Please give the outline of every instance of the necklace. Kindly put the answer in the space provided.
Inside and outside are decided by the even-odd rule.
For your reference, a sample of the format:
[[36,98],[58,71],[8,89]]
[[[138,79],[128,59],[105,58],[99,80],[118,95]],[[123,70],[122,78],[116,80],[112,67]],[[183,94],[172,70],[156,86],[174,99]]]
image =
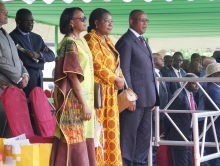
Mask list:
[[77,39],[72,33],[72,37],[76,40],[82,40],[79,38]]

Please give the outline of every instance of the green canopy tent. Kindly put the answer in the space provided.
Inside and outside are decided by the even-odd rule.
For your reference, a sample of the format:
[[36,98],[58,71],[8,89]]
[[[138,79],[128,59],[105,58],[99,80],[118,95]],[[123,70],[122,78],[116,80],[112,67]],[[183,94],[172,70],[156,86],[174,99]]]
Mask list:
[[56,30],[55,39],[57,44],[57,34],[59,23],[59,19],[62,12],[65,8],[70,7],[81,7],[88,19],[90,12],[96,8],[104,8],[110,11],[112,15],[113,19],[113,23],[114,27],[111,33],[113,35],[121,35],[125,33],[129,27],[128,22],[128,17],[130,12],[135,9],[139,9],[146,12],[149,20],[148,28],[144,36],[146,38],[191,37],[203,37],[220,36],[220,0],[158,0],[134,0],[130,2],[125,2],[122,0],[92,0],[88,3],[86,3],[82,0],[74,0],[69,4],[61,0],[51,0],[52,4],[48,4],[41,0],[28,0],[33,2],[32,4],[28,4],[21,0],[16,0],[12,2],[5,2],[5,6],[9,12],[9,18],[15,18],[16,13],[18,9],[22,8],[26,8],[32,11],[34,18],[36,22],[55,26]]

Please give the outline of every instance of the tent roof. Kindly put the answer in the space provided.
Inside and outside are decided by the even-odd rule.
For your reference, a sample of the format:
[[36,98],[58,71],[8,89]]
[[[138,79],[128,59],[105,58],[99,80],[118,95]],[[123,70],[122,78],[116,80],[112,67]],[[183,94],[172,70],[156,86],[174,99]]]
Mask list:
[[216,36],[220,36],[220,29],[219,31],[220,23],[220,0],[196,0],[192,1],[182,0],[174,0],[170,2],[163,0],[154,0],[151,2],[146,2],[143,0],[134,0],[128,3],[124,2],[121,0],[113,0],[109,2],[106,2],[102,0],[93,0],[89,3],[86,3],[81,0],[74,0],[72,3],[68,4],[61,0],[56,0],[52,3],[48,5],[41,0],[36,0],[33,4],[29,5],[21,0],[16,0],[16,1],[4,4],[9,12],[9,18],[15,18],[16,13],[18,9],[22,8],[26,8],[32,11],[35,20],[40,23],[51,25],[59,25],[59,19],[62,12],[65,8],[70,7],[81,7],[88,19],[90,13],[96,8],[104,8],[110,11],[112,15],[113,19],[113,26],[112,35],[121,35],[125,33],[129,27],[128,22],[128,17],[130,12],[135,9],[139,9],[145,11],[149,20],[150,20],[146,33],[145,32],[144,37],[151,38],[156,38],[163,37],[161,38],[174,37],[199,37]]

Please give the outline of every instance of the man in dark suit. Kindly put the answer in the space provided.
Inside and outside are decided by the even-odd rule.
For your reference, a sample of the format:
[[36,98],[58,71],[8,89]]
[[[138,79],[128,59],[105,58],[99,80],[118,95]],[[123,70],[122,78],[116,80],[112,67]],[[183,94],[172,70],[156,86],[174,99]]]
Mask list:
[[139,10],[134,10],[130,13],[129,20],[130,27],[128,30],[119,40],[116,44],[116,49],[119,51],[121,60],[121,68],[124,76],[127,82],[129,88],[133,90],[138,96],[138,100],[134,102],[125,110],[120,114],[120,135],[122,158],[124,166],[130,166],[147,165],[146,161],[148,155],[150,143],[151,129],[151,110],[154,109],[154,106],[159,106],[159,97],[157,92],[153,58],[151,50],[147,42],[143,38],[142,34],[144,34],[146,30],[148,23],[147,15],[143,11]]
[[[193,94],[191,93],[196,93],[198,89],[198,85],[194,82],[189,82],[176,98],[172,103],[168,109],[175,110],[196,110],[196,105],[193,98]],[[174,166],[191,166],[193,165],[192,156],[192,147],[186,146],[171,146],[173,158]],[[192,114],[190,113],[169,113],[170,116],[174,122],[182,132],[186,138],[190,141],[192,140]],[[166,137],[167,140],[181,141],[185,141],[175,128],[165,116],[164,118],[164,130]],[[196,78],[197,76],[191,73],[187,73],[184,77],[194,77]]]
[[[0,87],[0,95],[1,95],[5,87],[9,86],[12,87],[12,85],[16,86],[22,89],[27,86],[29,77],[26,69],[23,64],[19,58],[17,50],[13,41],[6,31],[2,28],[2,25],[4,25],[8,23],[8,12],[4,4],[0,1],[0,78],[2,82]],[[11,136],[10,131],[5,112],[5,111],[2,103],[0,99],[0,138],[10,138]]]
[[165,55],[163,59],[164,61],[164,68],[163,66],[160,70],[162,74],[169,70],[171,68],[172,64],[172,56],[169,55]]
[[[32,125],[34,126],[34,121],[31,109],[31,107],[29,99],[29,95],[33,88],[37,86],[41,87],[43,90],[43,75],[42,71],[44,68],[44,63],[47,62],[51,62],[55,60],[55,56],[53,52],[46,46],[43,40],[39,35],[32,32],[34,22],[35,22],[31,12],[27,9],[20,9],[16,14],[16,22],[17,26],[10,34],[16,45],[17,44],[18,44],[27,51],[23,52],[19,50],[18,49],[18,53],[20,57],[28,71],[30,76],[30,79],[26,88],[23,89],[26,95],[30,112]],[[33,58],[39,60],[38,64],[33,59]],[[35,132],[36,134],[36,130],[34,128]]]
[[[208,82],[207,84],[206,91],[207,93],[217,106],[220,108],[220,102],[219,98],[220,94],[220,82]],[[205,77],[220,78],[220,63],[212,63],[208,65],[206,69],[206,73]],[[204,98],[204,109],[207,110],[216,110],[216,109],[205,95]],[[206,134],[206,142],[215,142],[212,127],[210,127]],[[215,127],[216,131],[217,139],[220,140],[220,117],[218,117],[215,121]],[[217,159],[209,160],[208,162],[210,166],[219,166],[220,164],[220,158],[215,158]],[[207,147],[205,148],[208,156],[208,154],[218,153],[215,147]],[[210,118],[208,118],[208,125],[210,122]]]
[[[183,62],[183,56],[181,52],[175,52],[172,58],[173,62],[172,60],[172,65],[170,69],[167,72],[163,74],[163,77],[180,77],[178,78],[184,77],[186,73],[181,68],[181,66]],[[182,86],[182,82],[166,82],[168,90],[171,96],[172,95],[173,95],[176,90],[178,89]]]
[[[18,51],[20,57],[28,71],[30,76],[30,79],[28,84],[26,88],[23,89],[26,94],[27,98],[29,95],[32,89],[37,86],[43,88],[43,75],[42,71],[44,68],[44,63],[47,62],[51,62],[55,60],[55,56],[53,52],[46,46],[43,40],[39,35],[32,32],[34,22],[35,22],[31,12],[27,9],[20,9],[16,14],[16,22],[17,26],[10,34],[16,45],[17,44],[18,44],[26,50],[26,53],[24,53],[19,50]],[[37,63],[32,59],[34,58],[39,60],[39,62]]]
[[[162,109],[168,104],[169,98],[167,89],[166,84],[165,82],[159,82],[159,90],[160,106],[159,108]],[[163,60],[160,54],[158,53],[153,53],[154,65],[155,69],[156,77],[162,77],[160,70],[164,65]],[[153,166],[156,166],[157,164],[156,162],[157,146],[154,146],[152,147],[153,151]],[[153,123],[152,124],[152,135],[154,138],[155,134],[155,111],[153,111],[152,114]],[[163,122],[162,122],[164,114],[162,113],[160,113],[160,132],[161,130],[161,129]]]

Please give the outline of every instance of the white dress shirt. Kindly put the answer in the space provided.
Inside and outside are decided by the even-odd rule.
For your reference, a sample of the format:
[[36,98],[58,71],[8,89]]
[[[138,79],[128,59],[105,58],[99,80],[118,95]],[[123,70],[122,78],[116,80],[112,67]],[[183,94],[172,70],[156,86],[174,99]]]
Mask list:
[[[185,88],[184,88],[187,95],[187,96],[189,103],[191,109],[191,107],[190,94],[194,95],[190,92]],[[191,123],[190,128],[194,127],[193,126],[193,123],[191,118]]]
[[[139,37],[141,36],[144,37],[141,35],[131,28],[129,28],[132,33],[140,40]],[[146,47],[146,43],[144,41],[145,45]]]

